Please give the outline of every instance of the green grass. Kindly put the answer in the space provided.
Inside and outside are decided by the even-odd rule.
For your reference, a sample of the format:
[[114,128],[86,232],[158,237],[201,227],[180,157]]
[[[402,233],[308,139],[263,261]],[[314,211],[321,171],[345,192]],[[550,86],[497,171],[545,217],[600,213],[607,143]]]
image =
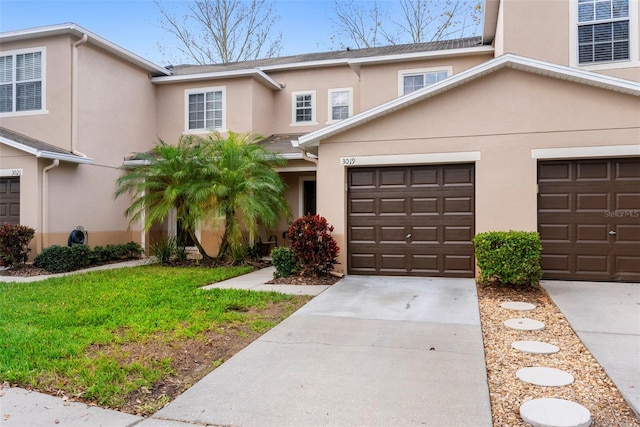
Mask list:
[[155,266],[145,266],[79,274],[30,283],[0,283],[0,380],[48,391],[59,390],[91,400],[105,406],[119,406],[126,394],[142,387],[150,387],[157,380],[171,374],[171,360],[140,360],[114,349],[125,348],[127,344],[163,339],[169,342],[197,338],[203,332],[226,324],[242,324],[255,331],[264,331],[273,326],[271,322],[249,315],[248,310],[266,307],[270,302],[293,301],[296,297],[281,294],[224,289],[200,290],[200,286],[249,272],[249,267],[218,268],[170,268]]

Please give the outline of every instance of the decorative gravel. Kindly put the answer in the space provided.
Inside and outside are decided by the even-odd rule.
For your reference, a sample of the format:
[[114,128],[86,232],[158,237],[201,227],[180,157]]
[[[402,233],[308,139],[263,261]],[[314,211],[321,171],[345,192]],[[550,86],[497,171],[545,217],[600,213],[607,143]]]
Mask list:
[[[609,377],[584,346],[564,317],[541,287],[512,288],[489,285],[477,285],[493,419],[493,426],[529,426],[520,418],[519,409],[523,403],[535,398],[561,398],[581,404],[591,412],[594,427],[615,426],[640,427],[640,423]],[[542,387],[520,381],[515,374],[518,369],[532,366],[540,366],[561,369],[573,375],[575,379],[573,384],[560,387]],[[499,307],[503,301],[521,301],[536,304],[536,308],[527,312],[527,317],[544,322],[546,329],[539,331],[520,331],[507,328],[502,322],[514,316],[514,311]],[[548,355],[524,353],[511,347],[512,342],[522,340],[542,341],[558,346],[561,351]]]

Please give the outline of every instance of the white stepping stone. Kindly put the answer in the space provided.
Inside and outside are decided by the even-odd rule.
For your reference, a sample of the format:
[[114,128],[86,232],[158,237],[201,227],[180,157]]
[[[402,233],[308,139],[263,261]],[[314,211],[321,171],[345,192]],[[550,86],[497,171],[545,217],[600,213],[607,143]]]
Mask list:
[[513,310],[524,311],[532,310],[536,308],[536,305],[529,303],[523,302],[507,301],[500,304],[501,307],[507,309]]
[[539,341],[516,341],[511,344],[512,347],[516,349],[526,353],[539,354],[551,354],[559,352],[559,347],[551,344]]
[[568,385],[574,382],[574,378],[570,373],[555,368],[539,367],[528,367],[519,369],[516,373],[516,375],[521,381],[539,386],[554,387]]
[[577,403],[561,399],[553,398],[542,398],[528,401],[520,406],[520,415],[523,421],[530,424],[534,427],[587,427],[591,425],[592,421],[590,411],[583,406]]
[[509,328],[519,330],[532,331],[543,330],[545,326],[544,323],[533,319],[525,318],[515,318],[504,321],[504,325]]

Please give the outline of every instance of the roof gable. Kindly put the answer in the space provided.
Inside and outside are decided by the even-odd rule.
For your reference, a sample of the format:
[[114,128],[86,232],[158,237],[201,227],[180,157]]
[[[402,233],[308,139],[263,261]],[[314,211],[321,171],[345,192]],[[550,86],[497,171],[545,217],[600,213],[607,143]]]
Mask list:
[[363,112],[314,132],[302,136],[297,140],[298,147],[306,150],[319,145],[320,141],[354,128],[375,119],[386,115],[480,78],[486,75],[505,68],[513,69],[609,90],[636,96],[640,96],[640,83],[571,68],[509,54],[507,54],[459,73],[439,82],[404,96],[399,97]]

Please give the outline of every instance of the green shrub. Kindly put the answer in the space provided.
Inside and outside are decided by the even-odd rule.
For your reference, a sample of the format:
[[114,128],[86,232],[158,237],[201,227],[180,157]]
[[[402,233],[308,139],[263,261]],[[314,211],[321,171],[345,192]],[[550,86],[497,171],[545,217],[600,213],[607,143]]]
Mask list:
[[296,260],[296,258],[292,250],[287,247],[276,247],[270,253],[272,264],[275,267],[274,278],[284,277],[288,277],[298,272],[299,272],[299,266]]
[[141,246],[133,241],[125,244],[98,246],[92,249],[85,245],[80,245],[64,246],[54,245],[44,249],[34,260],[34,266],[44,269],[52,273],[59,273],[77,270],[91,266],[104,264],[109,262],[125,260],[126,259],[139,258],[142,251]]
[[333,267],[337,262],[337,256],[339,252],[338,246],[334,238],[330,234],[333,230],[333,226],[329,225],[326,219],[319,215],[313,215],[309,214],[297,219],[290,227],[288,231],[288,237],[291,243],[291,248],[301,268],[302,274],[306,276],[311,275],[326,275]]
[[157,262],[163,265],[169,263],[176,253],[177,249],[177,239],[174,237],[170,237],[168,238],[164,238],[152,244],[150,248],[150,252],[152,256],[156,258]]
[[480,272],[479,282],[484,283],[494,281],[507,285],[535,285],[539,283],[542,273],[540,261],[542,248],[538,233],[534,232],[511,231],[507,232],[496,231],[477,234],[473,240],[477,262]]
[[0,263],[8,266],[12,268],[19,268],[24,265],[28,258],[28,254],[30,250],[29,245],[35,234],[35,230],[28,226],[3,223],[0,227]]

